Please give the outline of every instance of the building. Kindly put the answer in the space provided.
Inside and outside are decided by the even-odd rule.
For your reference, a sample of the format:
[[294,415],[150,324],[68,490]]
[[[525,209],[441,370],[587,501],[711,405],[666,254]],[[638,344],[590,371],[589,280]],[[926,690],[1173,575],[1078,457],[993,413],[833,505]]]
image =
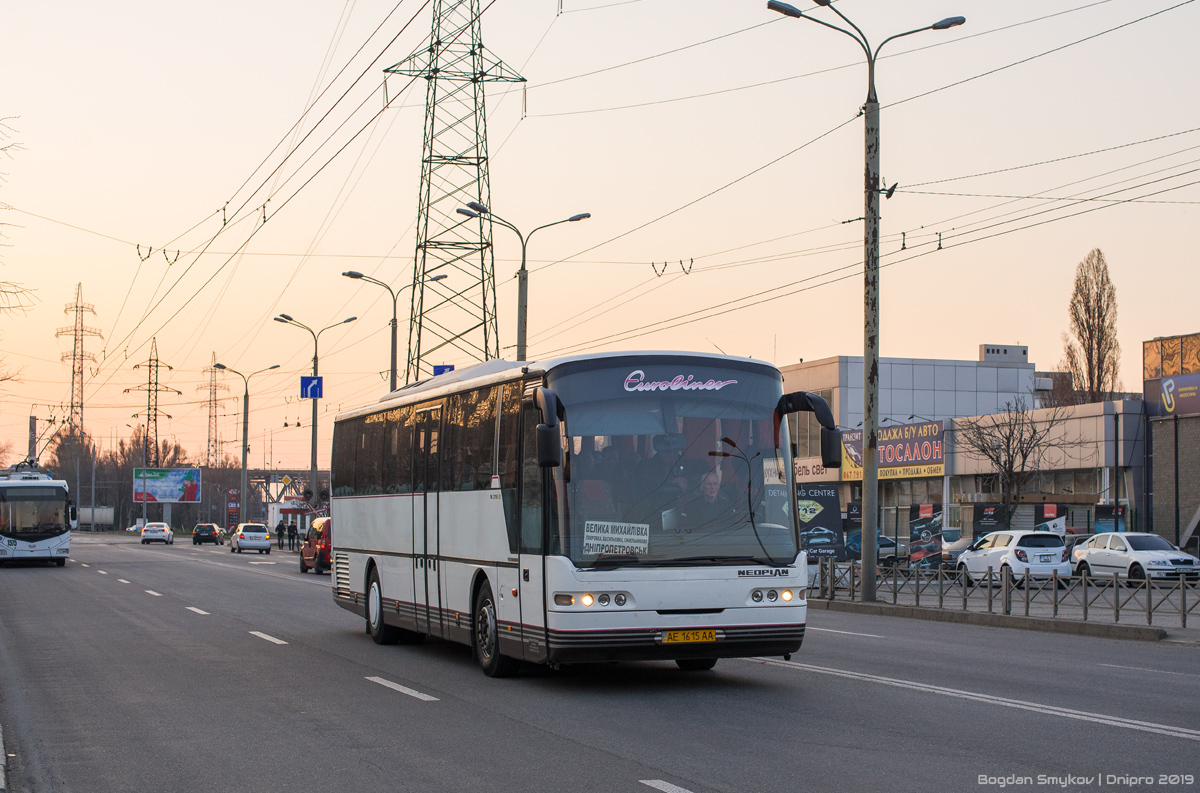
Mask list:
[[1143,394],[1149,417],[1151,485],[1149,506],[1155,531],[1175,544],[1200,547],[1200,532],[1196,529],[1200,520],[1200,333],[1185,336],[1161,337],[1143,343]]
[[[1037,372],[1024,345],[982,344],[978,361],[892,358],[880,359],[880,482],[881,526],[904,536],[910,509],[924,505],[943,505],[946,526],[971,526],[977,505],[998,502],[996,475],[989,462],[972,455],[957,438],[967,422],[1004,413],[1007,405],[1023,405],[1037,422],[1056,418],[1056,438],[1037,475],[1027,482],[1013,523],[1033,527],[1036,517],[1047,512],[1037,504],[1060,504],[1069,524],[1086,530],[1094,524],[1098,505],[1124,517],[1126,529],[1141,525],[1148,486],[1146,459],[1146,417],[1141,400],[1123,400],[1060,408],[1040,407],[1055,385],[1050,376]],[[841,356],[782,367],[785,391],[808,390],[825,398],[843,430],[844,460],[841,471],[820,467],[818,425],[807,413],[793,416],[792,432],[797,452],[798,482],[838,482],[843,509],[861,500],[862,357]]]

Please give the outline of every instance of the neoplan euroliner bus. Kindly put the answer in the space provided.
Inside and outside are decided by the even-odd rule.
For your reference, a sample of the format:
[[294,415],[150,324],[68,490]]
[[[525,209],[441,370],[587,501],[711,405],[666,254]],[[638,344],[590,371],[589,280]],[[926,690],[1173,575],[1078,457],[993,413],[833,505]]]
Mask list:
[[77,527],[77,510],[68,495],[68,483],[38,469],[36,464],[24,462],[0,472],[0,563],[12,560],[51,560],[60,567],[65,565],[70,552],[70,530]]
[[710,669],[720,657],[791,654],[800,648],[805,629],[807,565],[799,546],[791,449],[785,414],[812,410],[821,424],[824,464],[837,467],[840,439],[827,404],[810,393],[783,394],[780,370],[765,362],[724,356],[655,352],[577,356],[520,364],[494,360],[403,387],[373,405],[337,415],[332,456],[333,593],[336,603],[364,618],[376,643],[417,642],[429,634],[471,645],[485,674],[511,675],[521,660],[553,664],[607,660],[673,659],[684,669]]

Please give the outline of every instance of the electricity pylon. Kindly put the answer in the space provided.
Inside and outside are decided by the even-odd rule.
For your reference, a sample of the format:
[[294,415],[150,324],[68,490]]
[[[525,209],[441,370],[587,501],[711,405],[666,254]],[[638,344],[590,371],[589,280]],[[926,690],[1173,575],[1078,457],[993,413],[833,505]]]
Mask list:
[[[426,79],[427,90],[415,261],[412,287],[406,382],[414,382],[432,373],[435,353],[485,360],[499,356],[491,222],[486,215],[464,220],[455,211],[473,201],[490,207],[484,85],[489,82],[521,82],[525,79],[484,49],[480,39],[480,0],[434,0],[430,44],[384,72]],[[453,277],[436,283],[428,279],[443,273]]]
[[197,391],[208,391],[208,426],[206,459],[208,467],[215,467],[221,456],[217,424],[219,399],[217,395],[217,391],[229,391],[228,386],[217,381],[217,374],[219,370],[214,366],[217,362],[215,352],[213,352],[212,364],[202,371],[210,376],[209,384],[197,386]]
[[94,305],[82,303],[82,284],[78,283],[74,302],[66,304],[64,311],[68,315],[74,313],[74,322],[72,326],[63,327],[56,330],[56,338],[69,335],[73,335],[73,349],[71,353],[63,353],[61,357],[63,361],[72,360],[72,378],[71,399],[68,426],[76,433],[82,432],[84,399],[83,394],[84,360],[94,361],[96,356],[84,350],[84,337],[102,337],[100,330],[83,325],[85,313],[95,314]]
[[[158,409],[158,393],[167,392],[181,394],[179,390],[159,385],[159,369],[165,367],[168,371],[174,368],[164,363],[158,357],[156,343],[156,338],[152,338],[150,358],[146,362],[134,365],[134,369],[146,367],[148,374],[147,386],[140,386],[124,389],[125,394],[131,391],[143,390],[147,392],[147,406],[145,414],[146,432],[144,438],[146,467],[160,467],[160,451],[157,426],[159,414],[171,419],[172,417]],[[148,453],[151,441],[153,445],[153,455]],[[141,417],[141,413],[134,413],[133,417]]]

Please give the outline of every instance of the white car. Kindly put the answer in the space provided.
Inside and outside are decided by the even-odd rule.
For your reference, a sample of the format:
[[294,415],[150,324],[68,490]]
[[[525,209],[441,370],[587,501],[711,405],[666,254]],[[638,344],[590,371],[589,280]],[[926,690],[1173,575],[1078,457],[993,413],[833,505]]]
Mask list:
[[271,536],[266,526],[262,524],[242,523],[230,534],[230,551],[240,553],[244,550],[256,550],[260,553],[271,553]]
[[987,577],[989,568],[995,573],[1009,577],[1013,583],[1019,584],[1027,573],[1031,579],[1050,579],[1056,572],[1061,579],[1070,578],[1071,568],[1065,543],[1059,535],[1050,532],[1021,530],[993,532],[975,540],[958,558],[957,570],[964,575],[969,584],[973,578]]
[[1076,574],[1108,577],[1115,573],[1119,578],[1135,580],[1152,579],[1181,579],[1200,582],[1200,559],[1179,549],[1158,535],[1151,533],[1100,533],[1074,548]]
[[165,544],[173,544],[174,539],[174,535],[169,525],[163,522],[152,522],[144,525],[141,532],[141,544],[147,544],[154,542],[161,542]]

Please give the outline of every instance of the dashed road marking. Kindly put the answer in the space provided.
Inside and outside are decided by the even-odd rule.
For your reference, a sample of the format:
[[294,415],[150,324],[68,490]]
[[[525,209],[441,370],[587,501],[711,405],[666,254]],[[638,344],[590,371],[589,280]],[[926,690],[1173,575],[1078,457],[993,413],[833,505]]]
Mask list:
[[274,565],[277,563],[275,562],[257,561],[253,561],[248,564],[255,565]]
[[692,793],[686,789],[661,780],[639,780],[640,783],[647,786],[665,793]]
[[131,582],[125,579],[120,579],[119,577],[118,581],[125,584],[130,584]]
[[1098,666],[1119,669],[1174,675],[1196,677],[1200,677],[1200,674],[1181,672],[1138,667],[1099,663]]
[[826,632],[838,634],[874,638],[887,638],[885,636],[870,634],[845,631],[830,629],[819,628],[808,626],[805,631],[811,631]]
[[96,571],[100,574],[105,575],[109,574],[107,572],[102,570],[100,570]]
[[250,631],[249,633],[263,639],[278,645],[285,645],[289,643],[287,642],[259,631]]
[[438,701],[438,698],[432,696],[379,677],[371,676],[364,678],[370,681],[399,692],[422,701]]
[[145,592],[153,596],[159,597],[163,596],[161,594],[156,592],[152,590],[147,589]]
[[200,615],[210,615],[210,613],[196,607],[188,606],[186,609]]
[[752,660],[770,665],[865,682],[870,682],[925,693],[929,693],[1065,718],[1179,738],[1200,742],[1200,731],[1181,727],[1065,708],[906,680],[819,666],[759,657]]
[[81,566],[86,568],[89,567],[91,566],[85,563],[82,563]]

